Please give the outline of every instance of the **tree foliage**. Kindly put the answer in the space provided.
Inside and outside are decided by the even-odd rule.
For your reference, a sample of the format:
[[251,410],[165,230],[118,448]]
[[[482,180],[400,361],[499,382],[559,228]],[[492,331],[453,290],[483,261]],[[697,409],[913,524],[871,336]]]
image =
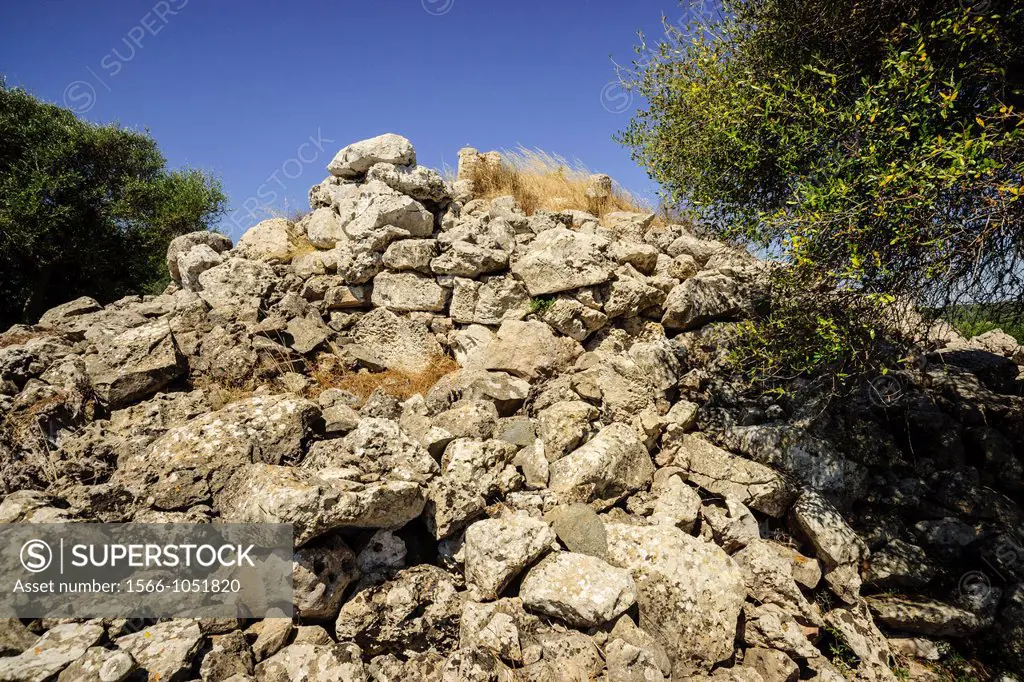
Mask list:
[[871,295],[896,296],[936,310],[958,302],[1021,301],[1024,248],[1024,91],[1024,5],[1013,0],[764,0],[723,0],[715,13],[699,13],[687,30],[669,30],[660,44],[639,46],[640,57],[624,80],[647,101],[620,138],[665,190],[668,202],[686,207],[705,227],[720,236],[745,241],[782,258],[791,270],[788,279]]
[[71,111],[41,101],[21,89],[9,88],[0,80],[0,326],[34,318],[50,306],[86,294],[103,301],[153,289],[166,280],[165,254],[168,241],[181,234],[210,227],[224,209],[225,199],[218,181],[196,169],[169,171],[152,137],[113,125],[94,125],[76,118]]

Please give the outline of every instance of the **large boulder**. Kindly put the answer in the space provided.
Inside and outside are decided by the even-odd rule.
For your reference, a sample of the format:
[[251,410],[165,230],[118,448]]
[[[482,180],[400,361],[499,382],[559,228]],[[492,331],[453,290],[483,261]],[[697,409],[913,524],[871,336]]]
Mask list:
[[467,367],[501,371],[528,379],[534,379],[566,369],[583,351],[582,347],[572,339],[556,336],[550,327],[542,322],[507,320],[501,324],[496,336],[491,342],[472,350],[466,362]]
[[199,293],[203,300],[214,309],[222,309],[238,318],[255,321],[267,298],[279,281],[275,273],[267,264],[242,258],[232,257],[221,264],[204,271],[198,278],[201,288]]
[[384,307],[396,312],[424,311],[429,312],[441,312],[446,308],[450,294],[450,290],[442,287],[431,277],[415,272],[383,272],[375,277],[371,299],[374,307]]
[[339,528],[398,528],[420,515],[426,500],[426,489],[420,484],[412,481],[390,480],[368,483],[358,482],[359,474],[349,469],[322,469],[317,471],[265,464],[253,464],[240,468],[215,499],[225,523],[293,523],[296,545],[300,546],[321,535]]
[[669,293],[664,303],[663,325],[669,329],[687,330],[700,327],[710,322],[735,319],[748,307],[747,293],[743,284],[736,279],[716,271],[709,271],[701,273],[675,286]]
[[465,534],[465,577],[471,596],[477,599],[496,599],[512,579],[555,544],[555,534],[546,523],[523,514],[514,514],[501,519],[482,520],[470,525]]
[[664,646],[672,660],[674,674],[681,679],[703,672],[733,655],[738,619],[747,594],[741,569],[717,546],[692,537],[678,529],[667,526],[638,526],[607,523],[609,563],[629,570],[637,584],[637,601],[643,628]]
[[289,262],[299,246],[299,235],[295,227],[290,221],[280,218],[275,218],[260,222],[245,232],[239,240],[235,248],[235,254],[241,257],[256,260],[270,262]]
[[408,166],[416,163],[416,155],[415,148],[409,140],[397,134],[390,133],[353,143],[340,150],[328,165],[327,170],[331,175],[344,178],[354,178],[364,175],[377,163],[386,163],[402,166]]
[[617,423],[603,428],[594,438],[567,455],[550,464],[549,485],[550,489],[569,501],[588,502],[597,499],[612,499],[638,490],[649,484],[654,472],[654,465],[646,448],[631,427]]
[[424,371],[444,353],[434,336],[425,325],[400,316],[385,308],[375,308],[358,319],[351,330],[351,338],[362,350],[370,354],[379,365],[390,369],[414,373]]
[[185,364],[169,325],[164,321],[156,321],[124,332],[98,345],[98,355],[88,357],[87,367],[94,390],[113,410],[149,397],[185,372]]
[[617,568],[594,556],[569,552],[555,552],[531,569],[522,582],[519,595],[528,609],[563,621],[577,627],[591,627],[603,624],[618,616],[636,602],[637,587],[629,570]]
[[216,412],[211,412],[172,428],[155,440],[149,448],[138,448],[120,461],[117,478],[156,508],[165,509],[185,508],[208,500],[211,494],[217,492],[238,467],[255,462],[276,464],[296,462],[302,458],[306,441],[310,438],[320,414],[319,408],[309,401],[283,395],[253,397],[233,403]]
[[512,272],[523,281],[531,296],[551,294],[603,283],[611,277],[615,264],[603,253],[609,242],[603,238],[590,234],[572,231],[563,227],[557,227],[541,233],[528,247],[520,259],[512,265]]
[[774,517],[779,517],[785,514],[794,500],[795,495],[782,477],[771,468],[735,455],[717,447],[700,436],[681,434],[671,462],[675,466],[682,468],[688,475],[690,481],[710,492],[718,494]]
[[166,258],[167,266],[172,280],[178,283],[182,283],[181,274],[179,267],[179,258],[197,246],[204,245],[219,254],[232,249],[232,243],[229,238],[219,233],[206,231],[198,231],[176,237],[169,243]]

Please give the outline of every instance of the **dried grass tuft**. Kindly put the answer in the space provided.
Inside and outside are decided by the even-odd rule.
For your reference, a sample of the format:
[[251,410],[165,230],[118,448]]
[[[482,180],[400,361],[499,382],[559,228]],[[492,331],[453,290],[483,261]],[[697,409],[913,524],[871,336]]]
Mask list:
[[461,367],[449,356],[440,355],[433,357],[426,368],[419,372],[408,372],[390,369],[379,372],[371,372],[363,370],[353,372],[336,363],[318,362],[309,374],[315,383],[313,390],[316,394],[330,388],[337,388],[353,394],[363,402],[369,398],[375,391],[380,390],[401,400],[407,399],[418,394],[425,396],[434,385],[443,377]]
[[588,179],[592,173],[583,163],[577,160],[571,162],[561,156],[540,150],[521,147],[501,152],[501,165],[482,163],[475,166],[470,175],[477,198],[488,200],[501,196],[512,195],[520,207],[529,215],[539,210],[582,210],[600,217],[607,213],[618,211],[647,212],[652,210],[616,183],[609,198],[598,199],[587,196]]

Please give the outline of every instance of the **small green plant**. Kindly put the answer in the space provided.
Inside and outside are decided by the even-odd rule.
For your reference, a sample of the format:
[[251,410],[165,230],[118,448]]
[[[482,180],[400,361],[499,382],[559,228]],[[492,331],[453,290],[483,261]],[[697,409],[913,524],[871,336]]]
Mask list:
[[539,296],[531,299],[529,307],[530,314],[542,315],[546,312],[551,309],[555,302],[554,297],[547,297]]
[[856,670],[860,664],[860,660],[847,644],[842,634],[834,628],[826,627],[825,631],[829,638],[828,647],[832,664],[844,677],[852,679]]
[[894,667],[892,670],[893,674],[896,678],[898,680],[902,682],[909,681],[911,677],[909,669],[902,667]]

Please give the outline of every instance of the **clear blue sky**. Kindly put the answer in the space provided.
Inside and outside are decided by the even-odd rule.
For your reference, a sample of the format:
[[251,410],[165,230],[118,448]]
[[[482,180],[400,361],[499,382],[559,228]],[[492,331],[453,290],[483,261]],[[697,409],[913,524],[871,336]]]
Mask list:
[[[0,69],[10,85],[22,86],[45,100],[67,104],[90,120],[150,130],[173,167],[191,165],[221,176],[234,213],[221,226],[235,237],[253,221],[242,206],[269,205],[281,209],[307,207],[307,188],[326,177],[325,166],[335,151],[351,141],[393,131],[412,139],[422,165],[455,165],[458,148],[468,145],[484,150],[524,146],[537,147],[583,161],[593,170],[608,173],[635,192],[651,197],[654,187],[611,136],[626,124],[635,102],[610,85],[615,77],[612,60],[630,63],[638,30],[660,35],[662,15],[677,23],[685,11],[672,0],[253,0],[0,0]],[[309,141],[322,139],[323,152]]]

